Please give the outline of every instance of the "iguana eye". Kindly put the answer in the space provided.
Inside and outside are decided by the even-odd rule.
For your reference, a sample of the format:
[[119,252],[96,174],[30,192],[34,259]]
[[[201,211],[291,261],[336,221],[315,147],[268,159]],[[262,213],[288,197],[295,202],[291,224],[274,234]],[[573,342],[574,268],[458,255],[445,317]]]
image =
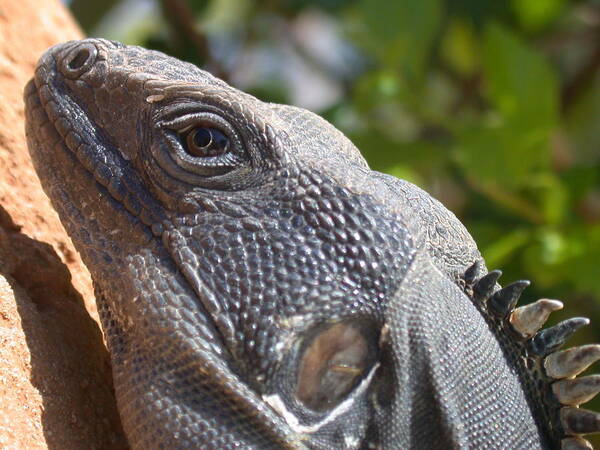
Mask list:
[[300,364],[296,389],[296,397],[309,409],[320,412],[330,409],[344,399],[368,372],[375,362],[376,349],[362,330],[353,323],[338,323],[320,332],[305,348]]
[[241,133],[225,118],[215,113],[208,111],[201,111],[189,113],[182,113],[178,111],[178,115],[170,120],[159,120],[158,125],[166,146],[158,145],[152,148],[153,155],[160,165],[170,176],[192,184],[202,184],[209,179],[212,187],[216,186],[214,182],[215,177],[221,177],[237,169],[248,166],[248,155]]
[[184,148],[187,154],[196,157],[212,157],[222,155],[228,152],[230,144],[229,138],[222,132],[216,128],[202,127],[194,127],[185,133],[185,143]]

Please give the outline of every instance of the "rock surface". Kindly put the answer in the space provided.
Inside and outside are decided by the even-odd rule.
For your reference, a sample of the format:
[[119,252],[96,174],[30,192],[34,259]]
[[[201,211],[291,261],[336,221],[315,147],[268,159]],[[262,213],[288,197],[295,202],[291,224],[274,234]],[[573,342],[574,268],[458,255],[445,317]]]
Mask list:
[[39,449],[126,448],[116,409],[111,381],[109,359],[98,324],[90,278],[41,188],[29,159],[24,133],[22,92],[41,53],[55,42],[80,38],[82,34],[62,4],[56,0],[1,0],[0,5],[0,154],[0,449]]

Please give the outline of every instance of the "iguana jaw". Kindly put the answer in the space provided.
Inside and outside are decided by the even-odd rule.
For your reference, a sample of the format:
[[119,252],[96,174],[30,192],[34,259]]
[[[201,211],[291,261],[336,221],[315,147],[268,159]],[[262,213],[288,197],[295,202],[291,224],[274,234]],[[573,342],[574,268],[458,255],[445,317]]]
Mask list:
[[[37,64],[35,78],[28,85],[25,92],[27,106],[26,111],[31,154],[37,169],[48,173],[48,177],[55,180],[55,184],[61,184],[63,180],[86,178],[90,190],[93,185],[105,195],[103,200],[107,205],[98,204],[99,212],[119,211],[116,223],[120,221],[140,229],[136,234],[147,234],[152,226],[158,226],[164,218],[164,212],[150,196],[140,196],[141,183],[129,161],[135,156],[125,151],[125,147],[117,145],[111,137],[92,117],[89,110],[95,106],[87,102],[82,102],[69,86],[70,80],[61,73],[59,67],[67,65],[64,61],[65,54],[73,53],[74,43],[64,43],[56,46],[47,51]],[[106,60],[100,47],[88,43],[84,48],[90,56],[98,59],[98,63],[83,65],[96,74],[93,83],[102,84],[101,76],[106,70]],[[77,86],[83,91],[93,89],[84,82]],[[69,177],[68,170],[77,170],[78,176]],[[39,129],[33,128],[31,124],[42,124]],[[87,190],[82,187],[79,192]]]
[[[26,92],[31,153],[49,194],[96,280],[97,292],[113,358],[117,393],[121,411],[125,411],[125,428],[138,439],[144,439],[134,428],[139,416],[161,417],[161,410],[150,401],[156,395],[169,400],[164,378],[169,376],[167,385],[180,386],[179,375],[158,369],[155,379],[132,383],[143,365],[162,367],[153,354],[160,349],[174,355],[195,355],[190,364],[198,369],[198,385],[214,383],[227,391],[210,398],[228,411],[233,403],[237,412],[246,410],[244,423],[227,425],[222,431],[232,439],[252,426],[262,431],[260,439],[264,447],[295,448],[311,438],[294,433],[284,419],[248,388],[252,380],[240,381],[236,370],[240,365],[227,354],[225,347],[233,348],[236,343],[224,346],[217,313],[206,304],[199,285],[194,293],[188,282],[196,272],[185,257],[173,260],[181,248],[192,248],[179,238],[188,239],[186,220],[199,225],[200,220],[220,215],[234,227],[245,222],[230,215],[235,207],[246,214],[267,212],[266,204],[253,205],[246,211],[243,196],[239,205],[219,203],[207,206],[209,199],[198,199],[198,218],[160,214],[161,208],[150,202],[148,209],[153,215],[140,213],[137,208],[123,206],[120,191],[112,192],[113,177],[135,185],[133,195],[148,192],[136,176],[139,154],[133,144],[138,136],[132,136],[125,147],[115,147],[111,130],[94,116],[95,106],[75,96],[59,73],[65,62],[59,56],[74,51],[77,44],[66,44],[49,51],[40,61],[35,81]],[[273,233],[259,238],[286,246],[293,239],[298,239],[285,257],[293,256],[306,263],[292,268],[303,275],[293,274],[311,289],[298,290],[303,297],[297,307],[307,321],[338,320],[356,304],[368,312],[379,306],[367,304],[375,295],[370,289],[384,290],[386,284],[394,284],[403,262],[389,259],[394,253],[406,257],[411,256],[403,247],[402,228],[389,213],[380,217],[380,223],[355,221],[335,236],[328,227],[335,222],[331,218],[314,217],[312,227],[323,228],[328,247],[305,255],[302,246],[308,237],[294,232],[289,225],[298,226],[283,209],[280,217],[247,220],[250,233]],[[295,183],[294,176],[306,185],[296,196],[276,185],[271,192],[284,197],[245,193],[249,200],[267,203],[273,199],[284,203],[298,216],[307,215],[309,205],[336,200],[335,210],[322,212],[334,216],[348,214],[345,208],[381,208],[366,196],[356,198],[344,189],[309,171],[301,177],[294,168],[278,183]],[[387,259],[387,265],[355,265],[353,258],[344,258],[344,273],[328,275],[329,282],[341,283],[340,287],[316,284],[319,264],[331,271],[334,265],[320,261],[326,251],[341,255],[350,244],[357,253],[356,258]],[[340,289],[346,290],[355,285],[354,301],[334,317],[318,306],[328,298],[341,309],[346,296]],[[277,139],[267,127],[257,126],[270,148],[277,150]],[[147,400],[148,405],[133,407],[130,392],[139,390],[138,396]],[[287,298],[278,316],[286,318],[285,309],[294,309],[297,299]],[[344,417],[335,420],[354,432],[364,433],[365,425],[357,427],[344,423]],[[362,242],[376,239],[386,246],[385,250],[372,251],[371,244]],[[219,298],[226,314],[233,318],[232,307]],[[184,416],[200,415],[198,422],[208,419],[192,408]],[[178,399],[179,403],[193,402],[195,395],[190,394],[188,398]],[[361,287],[357,277],[374,278]],[[184,336],[191,328],[204,336]],[[360,395],[366,397],[368,383],[363,382]],[[109,169],[108,177],[104,170],[96,173],[100,163]],[[131,350],[144,352],[141,362]],[[104,44],[87,41],[83,48]],[[39,126],[47,128],[47,136],[40,135]],[[115,229],[127,229],[129,233],[113,234]],[[348,442],[360,443],[360,436],[353,436]],[[135,198],[146,208],[145,196]],[[372,367],[366,380],[371,380],[376,372]],[[199,352],[191,344],[206,347]],[[335,427],[336,423],[327,422],[322,426]],[[318,179],[323,186],[310,186]],[[147,341],[149,336],[157,340],[150,345]],[[73,139],[73,133],[81,134],[80,139]],[[77,154],[83,148],[91,153]],[[84,203],[85,211],[76,211]],[[313,430],[308,423],[303,430]],[[345,416],[353,412],[343,409]],[[274,368],[278,361],[269,361]],[[339,190],[345,197],[337,198]],[[300,226],[308,227],[304,219]],[[366,228],[377,226],[372,232]],[[173,425],[168,421],[162,427]]]
[[[76,237],[76,245],[86,264],[96,275],[103,274],[95,282],[98,305],[113,358],[113,367],[121,413],[126,410],[129,418],[124,418],[124,425],[132,437],[140,431],[131,429],[132,417],[151,413],[161,415],[164,408],[183,407],[188,417],[197,415],[199,419],[206,413],[178,398],[170,398],[168,383],[178,386],[178,375],[157,367],[158,377],[146,385],[146,379],[131,388],[132,376],[139,371],[134,351],[147,347],[135,342],[152,336],[162,345],[191,359],[187,369],[196,368],[202,382],[218,386],[236,407],[238,413],[246,409],[246,418],[251,418],[253,433],[258,433],[265,448],[303,449],[305,436],[294,434],[287,426],[231,369],[222,339],[195,294],[169,259],[160,238],[164,229],[156,217],[165,217],[156,203],[151,205],[153,215],[133,207],[115,187],[115,181],[106,175],[111,172],[118,181],[135,175],[125,154],[113,146],[107,146],[106,134],[88,118],[86,112],[71,97],[56,69],[56,56],[71,50],[72,44],[68,43],[50,49],[37,65],[36,78],[29,83],[25,91],[29,146],[38,173],[43,174],[44,188],[53,201],[70,235]],[[137,388],[148,403],[144,408],[133,408],[127,397]],[[175,298],[165,297],[161,285],[179,290]],[[154,273],[144,278],[149,284],[141,287],[138,282],[140,274],[148,270]],[[122,274],[119,284],[105,283],[115,272]],[[161,296],[166,307],[147,309],[146,305],[154,305]],[[131,348],[124,349],[121,341],[125,338],[133,342]],[[213,446],[219,449],[222,436],[216,436]],[[74,125],[86,120],[88,125],[80,129]],[[138,188],[140,181],[128,179]],[[128,391],[121,391],[122,384],[129,386]],[[159,404],[153,404],[158,394],[161,398]],[[140,316],[145,317],[142,325],[137,321]],[[185,336],[185,332],[193,332],[193,336]],[[172,319],[179,316],[179,323]],[[145,358],[152,359],[152,352]],[[232,440],[236,432],[231,431]]]

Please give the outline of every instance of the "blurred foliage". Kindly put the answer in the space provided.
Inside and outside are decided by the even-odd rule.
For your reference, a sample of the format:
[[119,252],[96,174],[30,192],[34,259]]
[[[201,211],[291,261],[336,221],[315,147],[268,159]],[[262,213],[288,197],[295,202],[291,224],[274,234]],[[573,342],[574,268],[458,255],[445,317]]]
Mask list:
[[363,152],[373,168],[413,181],[436,197],[457,214],[473,234],[490,268],[502,268],[505,282],[524,277],[535,281],[526,294],[527,300],[550,296],[567,301],[567,311],[553,320],[576,314],[591,316],[597,326],[578,333],[575,343],[600,339],[600,1],[557,0],[427,0],[409,1],[365,0],[162,0],[133,0],[98,2],[75,0],[69,4],[87,33],[159,49],[202,66],[233,84],[266,100],[297,104],[315,110],[345,132]]

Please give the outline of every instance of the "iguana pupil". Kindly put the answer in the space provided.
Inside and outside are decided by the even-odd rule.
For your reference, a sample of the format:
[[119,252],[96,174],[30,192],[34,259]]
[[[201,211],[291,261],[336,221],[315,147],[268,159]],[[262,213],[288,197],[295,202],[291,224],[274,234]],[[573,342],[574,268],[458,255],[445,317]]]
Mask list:
[[197,127],[189,131],[186,138],[186,152],[192,156],[199,157],[209,157],[218,156],[226,153],[229,147],[229,139],[220,131],[214,128],[201,127]]

